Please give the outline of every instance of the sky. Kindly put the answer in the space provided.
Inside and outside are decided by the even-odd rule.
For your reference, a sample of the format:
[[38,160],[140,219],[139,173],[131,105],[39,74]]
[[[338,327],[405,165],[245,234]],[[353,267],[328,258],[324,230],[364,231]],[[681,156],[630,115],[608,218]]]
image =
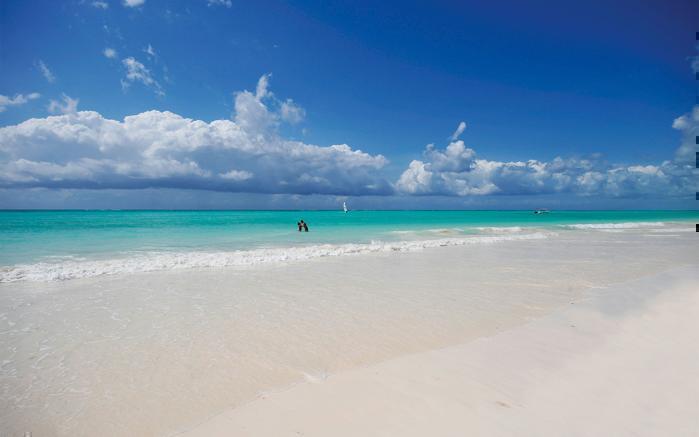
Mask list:
[[570,2],[535,0],[527,2],[364,1],[106,0],[27,1],[0,2],[0,208],[36,208],[333,209],[347,201],[354,208],[437,209],[513,209],[542,207],[576,209],[697,209],[696,137],[699,133],[697,94],[699,7],[695,0]]

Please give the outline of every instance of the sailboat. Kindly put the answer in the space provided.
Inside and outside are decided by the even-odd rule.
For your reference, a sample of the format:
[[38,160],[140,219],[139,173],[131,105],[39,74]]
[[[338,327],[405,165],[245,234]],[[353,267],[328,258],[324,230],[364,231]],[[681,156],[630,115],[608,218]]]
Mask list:
[[347,207],[346,202],[343,202],[343,210],[346,214],[348,212],[348,208]]

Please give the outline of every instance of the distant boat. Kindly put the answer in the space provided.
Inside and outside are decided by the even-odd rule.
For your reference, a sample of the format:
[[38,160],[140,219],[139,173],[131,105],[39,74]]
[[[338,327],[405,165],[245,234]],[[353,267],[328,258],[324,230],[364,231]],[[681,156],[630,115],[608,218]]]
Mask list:
[[550,210],[546,209],[536,209],[535,211],[534,209],[534,214],[545,214],[550,213]]
[[348,208],[347,207],[346,202],[343,202],[343,210],[346,214],[348,212]]

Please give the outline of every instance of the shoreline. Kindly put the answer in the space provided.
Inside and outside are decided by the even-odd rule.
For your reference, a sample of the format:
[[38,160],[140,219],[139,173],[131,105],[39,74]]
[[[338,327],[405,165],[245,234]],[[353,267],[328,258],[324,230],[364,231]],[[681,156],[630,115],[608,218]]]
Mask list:
[[575,435],[659,436],[672,435],[690,435],[699,423],[692,407],[699,392],[699,378],[693,370],[699,367],[699,355],[695,350],[699,337],[697,330],[685,331],[668,345],[664,338],[699,316],[699,274],[694,268],[685,267],[597,290],[594,295],[518,327],[460,345],[402,356],[376,364],[331,375],[322,380],[299,383],[288,389],[262,395],[253,401],[222,413],[190,429],[170,434],[183,437],[214,436],[264,436],[301,435],[308,436],[401,435],[405,436],[478,434],[493,436],[507,436],[513,433],[544,436]]
[[402,239],[371,240],[367,242],[322,243],[314,242],[292,246],[275,246],[228,250],[193,249],[188,251],[137,251],[96,258],[67,256],[54,256],[39,262],[0,266],[0,285],[21,282],[47,282],[73,280],[94,277],[177,270],[216,268],[246,268],[261,265],[308,261],[319,258],[352,256],[391,252],[415,252],[440,247],[497,244],[510,241],[553,238],[562,232],[576,232],[643,233],[647,236],[668,236],[672,233],[694,232],[693,222],[670,221],[660,222],[637,221],[632,222],[571,223],[546,226],[482,226],[458,228],[444,228],[389,231],[394,235],[402,235]]
[[594,230],[566,232],[545,240],[504,241],[500,244],[438,247],[416,252],[386,252],[354,257],[325,257],[298,263],[269,264],[247,269],[199,269],[104,276],[46,283],[22,282],[0,285],[0,348],[3,352],[0,385],[0,425],[14,434],[87,435],[100,428],[103,435],[169,435],[219,413],[255,400],[259,395],[308,380],[318,380],[404,356],[460,344],[514,329],[593,294],[602,288],[683,266],[696,266],[699,250],[691,237],[650,238],[642,232],[609,233]]

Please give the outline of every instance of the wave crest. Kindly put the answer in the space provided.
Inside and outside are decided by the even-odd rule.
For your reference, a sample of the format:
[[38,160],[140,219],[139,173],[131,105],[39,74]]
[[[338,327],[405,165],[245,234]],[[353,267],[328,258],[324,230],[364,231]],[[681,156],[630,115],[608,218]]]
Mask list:
[[660,227],[665,226],[666,222],[624,222],[622,223],[597,223],[581,224],[561,225],[562,227],[570,229],[631,229],[655,227]]
[[145,253],[125,258],[118,258],[103,260],[67,260],[59,262],[44,262],[12,266],[0,270],[0,283],[24,281],[56,281],[126,273],[136,273],[177,269],[246,266],[270,263],[307,260],[315,258],[387,252],[409,252],[438,247],[496,243],[504,241],[542,239],[547,238],[547,234],[539,232],[522,235],[475,236],[470,237],[433,239],[429,240],[388,242],[376,241],[366,244],[350,244],[334,245],[328,244],[312,246],[260,249],[224,252],[167,252]]
[[476,228],[478,231],[490,233],[517,233],[522,232],[525,228],[518,226],[502,226],[500,227],[478,227]]

